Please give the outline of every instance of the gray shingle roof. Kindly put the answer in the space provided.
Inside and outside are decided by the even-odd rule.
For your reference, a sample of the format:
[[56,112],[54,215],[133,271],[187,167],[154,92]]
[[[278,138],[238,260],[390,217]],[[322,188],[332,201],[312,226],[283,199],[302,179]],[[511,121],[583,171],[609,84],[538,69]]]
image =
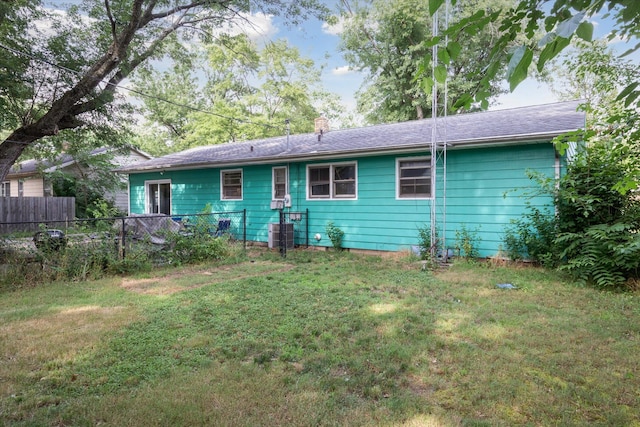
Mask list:
[[[280,137],[199,147],[153,159],[120,169],[121,172],[131,173],[165,169],[184,169],[299,160],[364,155],[375,153],[425,150],[431,146],[433,119],[422,120],[349,129],[335,130],[325,133],[320,140],[316,134],[303,134]],[[502,144],[515,144],[525,142],[546,141],[565,132],[583,128],[585,124],[585,113],[576,111],[579,101],[573,101],[536,106],[456,115],[436,119],[436,138],[438,143],[446,142],[449,148]]]
[[[76,162],[76,158],[68,153],[63,153],[57,157],[54,161],[43,161],[32,159],[15,164],[7,175],[6,179],[12,179],[37,175],[42,171],[51,171],[65,167]],[[101,155],[112,150],[107,147],[102,147],[93,150],[89,153],[93,156]],[[139,150],[132,148],[129,149],[145,157],[151,158],[151,156]]]

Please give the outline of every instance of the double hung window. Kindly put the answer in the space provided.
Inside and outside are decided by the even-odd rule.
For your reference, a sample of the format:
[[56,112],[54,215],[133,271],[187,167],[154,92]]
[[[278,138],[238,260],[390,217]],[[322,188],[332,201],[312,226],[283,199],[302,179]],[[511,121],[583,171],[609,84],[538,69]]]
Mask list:
[[396,168],[397,180],[397,198],[402,199],[425,199],[431,197],[431,171],[430,158],[426,157],[424,158],[416,158],[398,159]]
[[243,196],[243,183],[242,170],[223,170],[221,173],[221,192],[220,192],[222,200],[242,200]]
[[288,172],[287,167],[274,167],[272,170],[272,200],[282,200],[288,192]]
[[356,163],[338,163],[340,164],[317,165],[309,166],[307,172],[308,180],[308,199],[353,199],[357,197],[357,167]]

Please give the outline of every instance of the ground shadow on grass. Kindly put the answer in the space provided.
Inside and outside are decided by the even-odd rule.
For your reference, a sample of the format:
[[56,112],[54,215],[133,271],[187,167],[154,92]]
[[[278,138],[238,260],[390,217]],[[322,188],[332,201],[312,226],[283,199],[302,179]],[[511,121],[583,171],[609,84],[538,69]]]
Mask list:
[[[267,259],[219,270],[206,269],[129,284],[128,289],[142,292],[154,301],[143,309],[143,317],[57,370],[57,382],[33,382],[41,396],[53,396],[51,404],[30,409],[17,422],[60,420],[63,424],[152,425],[445,425],[590,424],[629,425],[638,415],[637,337],[640,312],[636,298],[576,288],[541,270],[501,268],[461,264],[434,275],[408,263],[350,254],[321,254],[279,261]],[[516,282],[519,290],[505,291],[494,286],[507,281]]]

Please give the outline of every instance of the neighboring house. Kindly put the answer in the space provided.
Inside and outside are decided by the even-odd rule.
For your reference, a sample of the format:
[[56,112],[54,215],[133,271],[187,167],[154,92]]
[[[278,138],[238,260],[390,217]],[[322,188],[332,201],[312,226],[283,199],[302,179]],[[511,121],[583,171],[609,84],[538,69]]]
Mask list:
[[[79,172],[78,168],[84,168],[74,157],[68,154],[62,154],[54,162],[41,162],[37,160],[29,160],[15,164],[1,185],[2,197],[47,197],[54,196],[51,183],[47,178],[48,174],[57,171],[64,171],[77,176]],[[151,156],[139,150],[131,148],[126,154],[115,154],[111,162],[114,168],[126,166],[151,159]],[[126,189],[105,195],[105,199],[112,200],[119,209],[126,212],[128,208],[128,194]],[[99,148],[91,152],[92,156],[104,155],[109,154],[110,148]]]
[[[456,231],[467,230],[477,237],[476,243],[481,256],[494,256],[500,251],[506,226],[525,212],[527,200],[523,193],[537,186],[526,176],[529,169],[556,178],[564,171],[567,159],[555,150],[551,140],[560,134],[585,127],[585,114],[576,110],[578,102],[565,102],[546,105],[457,115],[437,119],[435,128],[433,119],[332,131],[321,134],[305,134],[195,148],[122,168],[120,172],[129,174],[130,213],[159,213],[174,215],[197,213],[210,203],[216,212],[247,209],[247,240],[267,242],[269,223],[279,221],[278,201],[290,196],[291,212],[308,212],[308,232],[310,236],[321,235],[320,241],[310,238],[310,244],[316,246],[332,246],[324,231],[329,220],[344,231],[343,247],[366,250],[399,251],[419,244],[419,228],[431,226],[431,211],[438,217],[434,221],[441,237],[446,228],[446,246],[455,247]],[[535,205],[552,207],[550,198],[538,197],[530,201]],[[432,140],[436,140],[438,149],[431,153]]]

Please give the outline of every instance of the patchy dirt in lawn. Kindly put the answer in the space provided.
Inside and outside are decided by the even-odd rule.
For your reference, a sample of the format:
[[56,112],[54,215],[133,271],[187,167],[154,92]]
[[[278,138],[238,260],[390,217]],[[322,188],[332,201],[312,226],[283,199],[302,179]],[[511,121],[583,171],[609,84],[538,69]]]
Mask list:
[[[181,270],[161,277],[138,279],[124,278],[121,283],[122,287],[130,291],[147,295],[168,295],[213,284],[234,280],[238,280],[278,273],[286,272],[292,269],[295,265],[280,263],[275,263],[267,261],[252,261],[239,264],[218,267],[214,269],[192,270]],[[183,282],[185,277],[190,277],[190,283]]]

